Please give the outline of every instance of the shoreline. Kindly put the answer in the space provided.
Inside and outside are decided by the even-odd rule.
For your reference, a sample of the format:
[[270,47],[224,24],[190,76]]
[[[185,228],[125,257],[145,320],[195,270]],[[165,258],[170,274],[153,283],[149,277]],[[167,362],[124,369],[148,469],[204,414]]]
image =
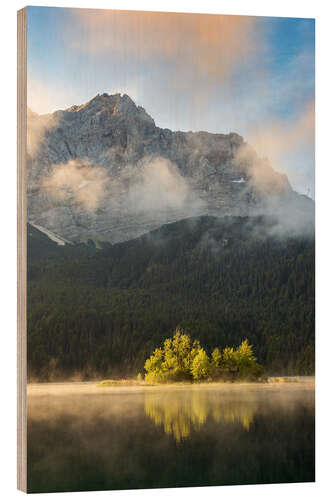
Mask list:
[[222,380],[210,381],[185,381],[162,383],[148,383],[144,381],[139,381],[136,379],[108,379],[86,380],[50,381],[27,382],[27,386],[56,385],[61,385],[76,384],[89,385],[94,384],[99,387],[108,386],[138,386],[136,387],[142,386],[146,387],[151,386],[159,386],[163,387],[168,386],[189,386],[218,385],[253,384],[281,383],[296,382],[302,382],[315,380],[315,375],[279,375],[277,376],[268,376],[266,380],[257,380],[253,381],[245,380],[223,381]]
[[275,390],[279,391],[285,389],[295,390],[307,387],[315,390],[315,377],[299,377],[296,383],[280,382],[272,380],[265,382],[223,382],[181,383],[150,385],[144,383],[120,384],[112,384],[103,386],[99,386],[96,381],[76,382],[54,382],[27,384],[27,395],[32,397],[34,396],[69,395],[87,395],[92,394],[97,395],[139,393],[158,391],[174,392],[187,390],[190,391],[198,391],[202,390],[211,391],[231,391],[244,390],[248,391],[265,390]]

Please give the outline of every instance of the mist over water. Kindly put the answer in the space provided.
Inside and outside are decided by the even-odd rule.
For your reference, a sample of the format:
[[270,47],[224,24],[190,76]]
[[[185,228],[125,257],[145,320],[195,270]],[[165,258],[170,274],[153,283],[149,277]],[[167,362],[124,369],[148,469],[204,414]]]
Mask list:
[[310,379],[292,384],[220,384],[170,387],[116,387],[100,388],[94,383],[52,384],[28,385],[28,491],[33,492],[144,488],[314,481],[314,380]]

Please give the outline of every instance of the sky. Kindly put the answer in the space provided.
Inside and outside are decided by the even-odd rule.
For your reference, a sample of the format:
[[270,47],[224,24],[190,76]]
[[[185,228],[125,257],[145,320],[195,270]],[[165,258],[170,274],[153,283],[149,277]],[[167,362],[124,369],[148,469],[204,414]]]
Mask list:
[[28,7],[28,106],[37,113],[48,113],[86,102],[99,93],[126,93],[152,116],[158,126],[174,130],[193,131],[204,130],[215,133],[237,132],[256,149],[259,155],[269,159],[274,169],[287,174],[294,189],[314,198],[314,181],[315,139],[314,133],[315,63],[315,20],[308,19],[164,13],[37,7]]

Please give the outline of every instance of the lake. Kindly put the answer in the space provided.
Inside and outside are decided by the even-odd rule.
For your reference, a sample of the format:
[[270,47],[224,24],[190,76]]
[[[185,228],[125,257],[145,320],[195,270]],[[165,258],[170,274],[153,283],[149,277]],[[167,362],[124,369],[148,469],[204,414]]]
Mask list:
[[315,436],[314,379],[301,379],[296,383],[236,384],[208,384],[184,386],[142,387],[96,387],[96,383],[28,384],[28,492],[49,492],[218,485],[256,484],[290,482],[309,482],[315,480]]

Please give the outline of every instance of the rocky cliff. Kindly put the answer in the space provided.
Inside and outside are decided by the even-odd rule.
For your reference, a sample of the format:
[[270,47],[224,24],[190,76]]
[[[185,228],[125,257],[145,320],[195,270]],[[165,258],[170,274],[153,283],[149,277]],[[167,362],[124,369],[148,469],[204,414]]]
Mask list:
[[294,192],[285,176],[274,171],[267,160],[259,158],[253,149],[237,134],[213,134],[205,132],[177,132],[159,128],[142,107],[138,106],[126,95],[101,94],[87,103],[47,115],[38,115],[28,110],[28,220],[33,223],[72,241],[83,241],[90,238],[114,242],[128,240],[163,224],[196,215],[245,215],[263,213],[276,213],[284,224],[286,219],[298,227],[308,226],[308,216],[313,220],[313,201]]

